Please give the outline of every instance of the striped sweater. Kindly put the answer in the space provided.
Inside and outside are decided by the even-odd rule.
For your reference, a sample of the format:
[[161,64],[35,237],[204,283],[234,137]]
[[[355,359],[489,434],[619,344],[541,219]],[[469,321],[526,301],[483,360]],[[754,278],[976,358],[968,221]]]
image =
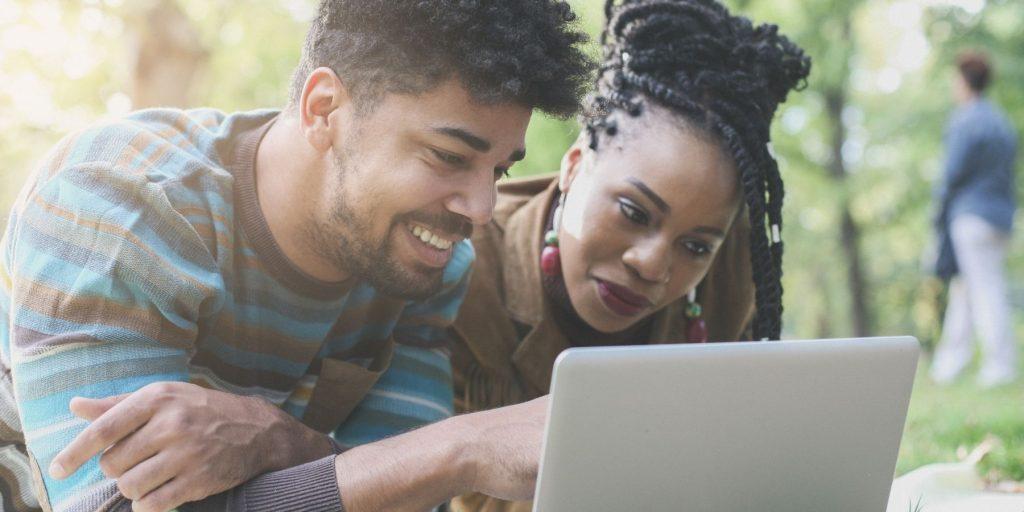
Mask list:
[[443,329],[451,323],[464,294],[473,253],[468,241],[457,245],[440,293],[426,301],[412,302],[384,296],[356,278],[338,284],[318,281],[295,267],[276,245],[258,204],[254,168],[257,145],[278,112],[260,111],[227,115],[211,110],[182,111],[163,109],[145,111],[68,136],[46,158],[19,195],[0,246],[0,429],[0,487],[4,510],[33,510],[48,502],[54,510],[90,510],[116,494],[115,484],[101,474],[96,457],[66,481],[51,480],[45,471],[53,457],[87,425],[68,411],[73,396],[101,397],[130,392],[155,381],[188,381],[217,390],[262,397],[347,447],[373,441],[452,415],[451,373]]

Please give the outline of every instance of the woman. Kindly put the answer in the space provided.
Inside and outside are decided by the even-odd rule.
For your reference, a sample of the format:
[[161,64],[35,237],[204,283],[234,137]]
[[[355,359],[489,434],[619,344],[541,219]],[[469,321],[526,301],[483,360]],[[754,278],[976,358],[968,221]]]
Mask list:
[[[468,294],[452,330],[456,409],[466,412],[522,402],[548,393],[553,361],[565,347],[590,345],[778,339],[781,326],[782,180],[769,148],[769,127],[776,108],[809,74],[810,60],[772,25],[753,26],[747,18],[735,17],[714,0],[638,0],[606,4],[607,25],[601,38],[605,60],[584,116],[585,131],[564,156],[557,180],[548,177],[502,184],[493,222],[472,237],[478,258]],[[529,503],[509,503],[475,494],[454,500],[452,510],[529,510]]]

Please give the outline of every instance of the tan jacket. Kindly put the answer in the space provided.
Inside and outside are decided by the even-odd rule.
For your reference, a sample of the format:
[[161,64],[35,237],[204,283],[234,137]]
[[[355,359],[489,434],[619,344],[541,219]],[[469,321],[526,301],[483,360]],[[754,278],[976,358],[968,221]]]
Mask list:
[[[467,295],[451,331],[453,342],[452,360],[457,412],[468,412],[519,403],[548,393],[554,360],[570,344],[551,316],[553,307],[543,294],[539,264],[543,231],[548,217],[548,209],[558,191],[554,175],[506,182],[500,187],[493,222],[477,230],[472,239],[477,257]],[[731,341],[749,338],[746,329],[754,313],[754,290],[749,252],[749,220],[741,211],[697,293],[712,341]],[[685,342],[687,322],[684,314],[685,298],[655,313],[648,343]],[[480,495],[467,495],[452,501],[452,511],[529,512],[532,506],[529,502],[510,503]]]

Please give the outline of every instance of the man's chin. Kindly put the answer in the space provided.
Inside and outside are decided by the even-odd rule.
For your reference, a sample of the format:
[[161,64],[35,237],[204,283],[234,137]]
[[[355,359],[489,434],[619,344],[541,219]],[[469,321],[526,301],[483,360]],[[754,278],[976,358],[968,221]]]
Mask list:
[[440,290],[443,282],[443,269],[432,268],[423,266],[412,268],[393,269],[389,272],[384,272],[369,283],[380,292],[390,296],[408,300],[423,300],[437,294]]

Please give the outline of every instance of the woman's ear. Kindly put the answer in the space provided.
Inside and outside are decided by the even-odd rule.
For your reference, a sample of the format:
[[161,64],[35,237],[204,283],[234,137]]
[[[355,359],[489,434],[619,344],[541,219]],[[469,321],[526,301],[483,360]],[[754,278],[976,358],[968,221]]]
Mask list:
[[581,134],[563,156],[561,162],[559,180],[559,188],[562,193],[567,193],[571,184],[581,169],[584,156],[584,148],[586,148],[586,137],[584,133]]

